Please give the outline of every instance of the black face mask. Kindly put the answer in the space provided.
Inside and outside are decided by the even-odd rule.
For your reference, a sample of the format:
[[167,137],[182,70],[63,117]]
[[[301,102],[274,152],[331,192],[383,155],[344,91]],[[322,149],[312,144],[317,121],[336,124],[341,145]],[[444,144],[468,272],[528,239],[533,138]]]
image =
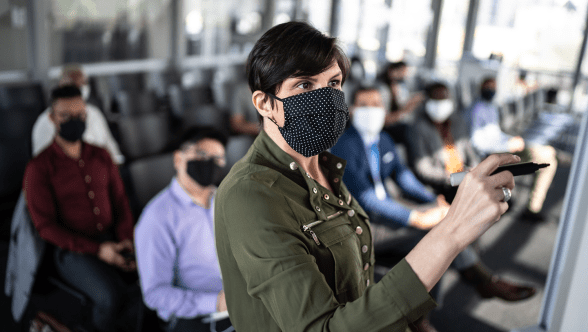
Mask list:
[[488,101],[492,101],[496,93],[496,90],[492,89],[482,89],[481,92],[481,96],[484,100]]
[[285,122],[283,127],[278,127],[281,134],[290,147],[305,157],[310,157],[318,154],[334,146],[337,141],[344,131],[349,118],[348,108],[345,102],[344,93],[340,90],[329,87],[323,88],[281,99],[273,95],[272,96],[283,103]]
[[208,160],[189,160],[187,163],[187,174],[195,181],[202,186],[206,187],[213,184],[218,186],[222,180],[224,173],[224,168],[217,165],[213,158]]
[[86,127],[85,121],[79,118],[72,118],[65,122],[60,124],[59,136],[70,142],[75,142],[81,139],[85,131]]

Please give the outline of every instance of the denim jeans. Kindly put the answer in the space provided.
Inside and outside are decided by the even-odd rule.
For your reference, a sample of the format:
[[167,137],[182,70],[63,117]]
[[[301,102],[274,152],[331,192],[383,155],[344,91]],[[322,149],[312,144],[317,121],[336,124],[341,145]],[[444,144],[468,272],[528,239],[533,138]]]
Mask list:
[[94,327],[99,331],[140,331],[143,312],[140,288],[136,281],[132,282],[133,277],[91,255],[75,253],[67,250],[56,248],[54,256],[54,261],[56,269],[61,278],[67,283],[86,295],[92,301],[92,319]]

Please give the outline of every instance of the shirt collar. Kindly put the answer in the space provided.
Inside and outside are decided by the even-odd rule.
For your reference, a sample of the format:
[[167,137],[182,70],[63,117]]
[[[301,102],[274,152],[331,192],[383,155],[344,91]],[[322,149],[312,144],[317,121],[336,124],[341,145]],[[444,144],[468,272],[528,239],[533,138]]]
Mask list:
[[[77,161],[66,155],[63,150],[56,141],[54,138],[52,143],[48,148],[48,149],[52,149],[54,154],[55,154],[60,158],[64,159],[65,158],[73,161]],[[90,157],[90,148],[87,144],[82,141],[81,151],[80,158],[82,160],[91,158]]]
[[[303,169],[299,167],[292,157],[284,151],[268,136],[266,132],[262,130],[258,136],[254,143],[254,147],[270,165],[263,165],[274,169],[283,174],[297,174],[305,180],[309,189],[315,187],[315,183]],[[339,195],[342,179],[346,164],[345,160],[325,151],[319,154],[319,163],[325,172],[325,175],[329,181],[334,192]]]
[[[180,184],[176,177],[174,177],[170,185],[171,186],[171,190],[173,194],[182,204],[182,205],[189,206],[198,206],[204,209],[206,209],[205,208],[195,203],[194,202],[192,198],[183,188]],[[215,193],[213,193],[211,198],[210,207],[211,209],[214,201],[214,197]]]
[[360,132],[355,128],[362,140],[365,146],[370,146],[374,144],[378,144],[380,140],[380,131],[378,134],[374,135],[370,135],[363,133]]

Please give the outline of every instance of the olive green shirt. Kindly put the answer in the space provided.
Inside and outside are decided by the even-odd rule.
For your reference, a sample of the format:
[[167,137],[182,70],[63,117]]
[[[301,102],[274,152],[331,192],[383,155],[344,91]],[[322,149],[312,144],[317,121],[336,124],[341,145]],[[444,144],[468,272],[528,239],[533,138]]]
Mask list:
[[332,188],[333,193],[317,183],[262,131],[246,155],[231,170],[218,189],[215,204],[215,224],[216,242],[228,310],[234,327],[239,332],[258,331],[405,331],[408,322],[415,320],[434,307],[435,303],[407,262],[403,260],[377,284],[373,283],[374,256],[369,222],[366,214],[341,181],[346,161],[326,152],[319,154],[320,165]]

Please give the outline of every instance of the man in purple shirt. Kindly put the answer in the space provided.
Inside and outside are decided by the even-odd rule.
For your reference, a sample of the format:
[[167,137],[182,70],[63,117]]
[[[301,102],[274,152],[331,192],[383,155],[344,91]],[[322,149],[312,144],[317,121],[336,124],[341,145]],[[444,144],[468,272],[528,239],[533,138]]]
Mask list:
[[198,129],[194,128],[186,132],[180,140],[173,158],[176,175],[168,187],[151,200],[142,213],[135,230],[137,263],[144,301],[148,307],[156,311],[158,315],[165,323],[166,331],[233,331],[228,318],[210,322],[211,314],[228,317],[214,240],[213,210],[215,185],[222,174],[222,167],[226,166],[225,153],[226,138],[221,134],[211,129]]

